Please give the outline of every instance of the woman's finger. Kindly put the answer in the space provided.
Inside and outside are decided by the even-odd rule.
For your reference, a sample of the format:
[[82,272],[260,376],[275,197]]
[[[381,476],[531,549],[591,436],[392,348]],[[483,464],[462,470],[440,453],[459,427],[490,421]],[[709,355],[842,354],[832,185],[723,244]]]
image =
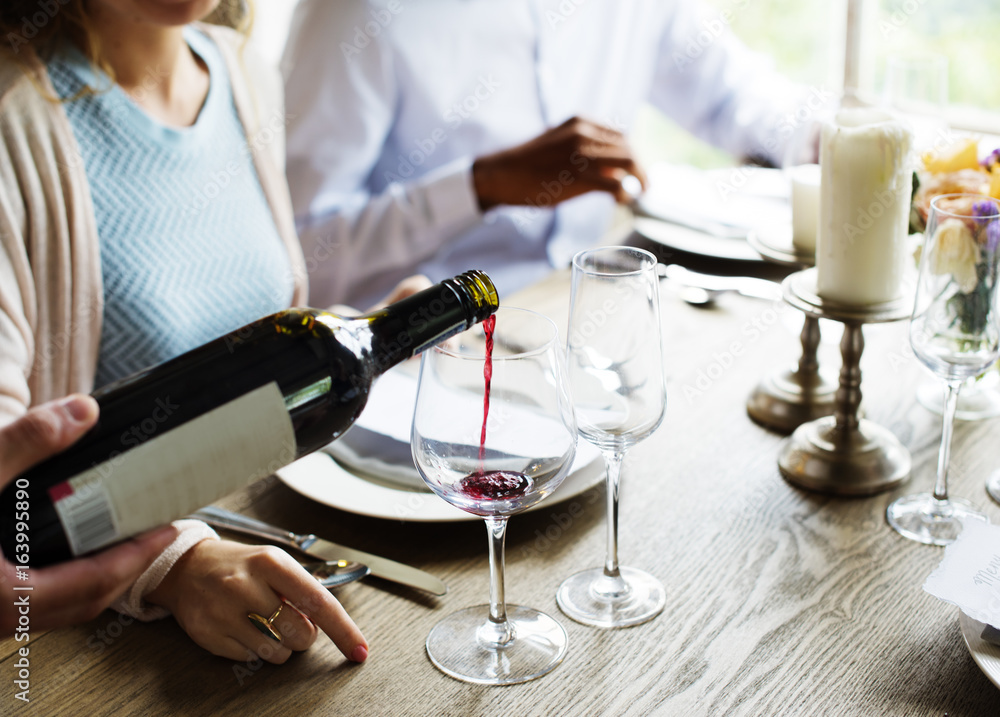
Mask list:
[[368,656],[368,644],[360,630],[339,602],[311,575],[299,566],[297,570],[280,569],[277,565],[266,577],[271,587],[281,594],[330,637],[344,655],[349,659],[360,662]]
[[271,622],[271,626],[281,637],[281,644],[293,651],[302,651],[307,649],[314,643],[318,633],[317,627],[309,618],[304,615],[291,603],[287,601],[282,601],[281,610],[277,618]]
[[251,628],[251,632],[242,634],[240,638],[233,638],[233,642],[237,643],[239,647],[235,657],[228,655],[219,655],[235,659],[247,659],[248,654],[257,656],[264,661],[273,664],[284,664],[292,654],[291,650],[283,644],[267,637]]

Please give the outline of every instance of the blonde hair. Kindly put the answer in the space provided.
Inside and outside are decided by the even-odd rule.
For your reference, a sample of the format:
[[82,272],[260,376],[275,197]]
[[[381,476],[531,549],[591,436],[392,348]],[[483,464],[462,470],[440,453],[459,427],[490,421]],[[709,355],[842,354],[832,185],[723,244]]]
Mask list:
[[[26,68],[29,64],[27,58],[32,53],[42,57],[59,42],[69,40],[76,44],[92,64],[114,80],[113,70],[102,56],[99,38],[88,10],[88,0],[3,0],[0,4],[0,34],[2,38],[0,50]],[[232,27],[248,38],[252,26],[253,16],[252,0],[221,0],[220,4],[202,21]]]

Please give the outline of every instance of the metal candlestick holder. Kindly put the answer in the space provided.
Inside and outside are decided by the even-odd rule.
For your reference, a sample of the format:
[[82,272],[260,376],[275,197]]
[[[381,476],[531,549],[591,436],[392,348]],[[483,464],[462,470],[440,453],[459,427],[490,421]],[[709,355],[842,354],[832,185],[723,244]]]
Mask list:
[[865,307],[848,306],[823,299],[816,294],[816,269],[809,269],[790,275],[782,284],[785,300],[792,306],[817,319],[825,318],[843,323],[845,328],[841,345],[842,365],[833,414],[803,424],[781,444],[778,465],[782,476],[789,482],[803,489],[836,495],[851,496],[870,495],[894,488],[909,477],[911,466],[910,454],[892,433],[871,421],[859,418],[858,411],[862,399],[860,361],[864,347],[863,325],[897,321],[909,317],[912,309],[911,302],[903,299]]
[[[837,382],[820,370],[817,353],[821,337],[819,319],[807,312],[801,335],[802,355],[795,367],[782,370],[763,379],[751,394],[747,402],[747,411],[752,420],[768,429],[784,434],[789,434],[802,424],[834,413]],[[805,268],[813,266],[815,259],[813,253],[801,252],[792,244],[790,231],[774,237],[757,232],[748,233],[748,243],[765,259],[777,264]]]

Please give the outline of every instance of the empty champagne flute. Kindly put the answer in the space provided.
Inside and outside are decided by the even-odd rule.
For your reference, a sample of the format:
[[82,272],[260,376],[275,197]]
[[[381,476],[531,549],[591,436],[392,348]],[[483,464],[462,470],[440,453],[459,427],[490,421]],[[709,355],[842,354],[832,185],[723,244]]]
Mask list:
[[651,434],[662,422],[666,401],[661,339],[656,258],[648,252],[630,247],[606,247],[579,252],[573,259],[571,305],[567,345],[568,370],[580,434],[603,452],[606,466],[607,498],[607,548],[605,566],[580,572],[566,579],[557,591],[557,604],[567,616],[581,623],[606,628],[622,627],[642,623],[658,615],[665,605],[665,590],[661,582],[644,571],[618,565],[618,536],[621,466],[628,449]]
[[423,353],[412,430],[412,455],[423,481],[440,497],[459,508],[484,518],[490,538],[490,604],[463,609],[446,617],[432,629],[425,644],[429,658],[443,672],[461,681],[494,685],[524,682],[544,675],[561,663],[568,644],[564,628],[550,616],[530,608],[506,604],[504,584],[504,537],[509,516],[528,509],[552,493],[562,483],[575,457],[577,434],[557,329],[551,320],[530,310],[501,307],[491,319]]
[[1000,203],[986,195],[950,194],[932,199],[921,257],[916,297],[910,328],[910,342],[917,357],[931,372],[945,382],[943,426],[937,469],[937,477],[933,492],[907,496],[896,500],[887,508],[887,519],[891,526],[904,537],[927,544],[946,545],[954,541],[962,530],[962,521],[969,519],[985,520],[985,516],[970,502],[948,497],[947,480],[952,431],[960,388],[966,380],[981,373],[1000,357],[1000,318],[997,305],[998,258],[1000,251]]

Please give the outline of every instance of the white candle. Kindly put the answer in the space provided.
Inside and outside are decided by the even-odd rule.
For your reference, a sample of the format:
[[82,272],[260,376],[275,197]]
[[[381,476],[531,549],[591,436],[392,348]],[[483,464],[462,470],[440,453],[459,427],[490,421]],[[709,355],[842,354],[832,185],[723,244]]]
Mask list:
[[840,110],[834,122],[823,126],[821,148],[820,218],[816,246],[817,292],[824,299],[850,305],[868,305],[890,301],[899,297],[907,258],[906,246],[913,170],[906,163],[912,144],[912,134],[905,124],[883,110],[867,109]]
[[790,170],[792,221],[792,245],[798,252],[812,255],[815,250],[819,216],[821,169],[819,165],[813,164],[795,166]]

